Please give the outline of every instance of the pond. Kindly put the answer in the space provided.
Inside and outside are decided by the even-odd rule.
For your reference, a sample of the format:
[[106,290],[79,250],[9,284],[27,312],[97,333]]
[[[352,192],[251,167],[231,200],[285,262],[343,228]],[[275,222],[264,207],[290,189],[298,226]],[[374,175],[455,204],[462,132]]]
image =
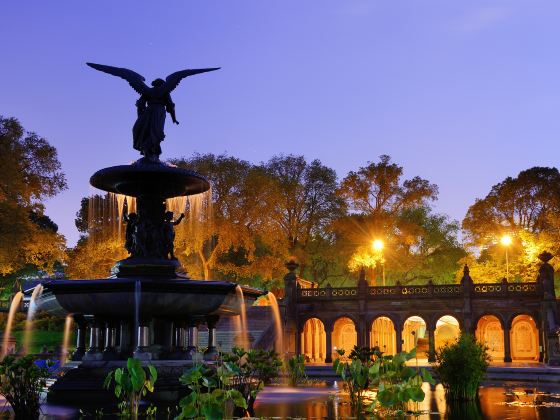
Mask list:
[[[420,416],[417,419],[445,419],[447,414],[454,419],[474,420],[479,419],[560,419],[560,385],[539,385],[539,392],[538,397],[544,404],[537,407],[533,406],[534,392],[534,384],[511,383],[492,384],[487,382],[479,391],[479,404],[454,404],[450,407],[446,404],[443,387],[439,384],[432,390],[429,384],[423,384],[426,395],[425,401],[419,404],[418,409],[431,412]],[[302,387],[294,388],[278,386],[265,388],[258,398],[256,408],[256,417],[275,418],[344,419],[351,417],[350,409],[346,395],[341,390],[342,383],[330,382],[311,387]]]
[[[425,400],[418,405],[418,409],[426,412],[417,419],[442,419],[446,418],[471,420],[484,419],[560,419],[560,384],[539,384],[537,394],[535,394],[535,384],[526,384],[515,382],[508,383],[485,383],[479,390],[479,404],[446,404],[443,389],[439,384],[431,389],[430,384],[424,384]],[[294,418],[321,419],[344,419],[351,418],[350,408],[347,397],[343,391],[341,382],[316,382],[309,386],[291,387],[279,385],[268,386],[259,394],[255,408],[257,418],[286,419]],[[79,411],[74,408],[44,405],[42,419],[79,419]],[[536,395],[540,403],[537,407],[533,403]],[[4,401],[0,401],[0,407],[4,405]],[[167,418],[166,414],[157,418]]]

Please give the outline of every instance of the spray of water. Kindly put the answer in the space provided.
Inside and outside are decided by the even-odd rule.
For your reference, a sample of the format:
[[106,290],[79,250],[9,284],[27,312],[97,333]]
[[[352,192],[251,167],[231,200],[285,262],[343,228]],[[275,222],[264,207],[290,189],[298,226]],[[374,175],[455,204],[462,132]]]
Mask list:
[[28,355],[33,331],[33,321],[35,314],[37,310],[37,299],[41,296],[43,289],[43,285],[39,283],[34,289],[31,296],[26,320],[22,347],[23,349],[23,355]]
[[248,334],[248,326],[247,321],[246,308],[243,291],[241,287],[238,284],[236,287],[236,295],[239,302],[240,308],[240,329],[241,333],[240,336],[241,346],[245,349],[250,349],[250,344]]
[[62,346],[61,356],[60,361],[60,365],[61,367],[65,365],[68,357],[68,351],[71,329],[73,321],[72,315],[70,314],[66,316]]
[[135,344],[139,343],[138,342],[138,338],[140,322],[140,316],[141,294],[141,284],[140,280],[136,280],[135,285],[135,305],[134,322],[134,326]]
[[4,333],[2,347],[2,355],[1,353],[2,358],[5,357],[8,352],[8,345],[11,334],[12,327],[15,314],[19,307],[21,303],[23,296],[23,292],[17,292],[12,300],[11,305],[9,311],[8,318],[6,326]]
[[269,300],[271,307],[276,334],[275,341],[275,351],[281,355],[283,352],[283,333],[282,322],[281,318],[278,304],[277,300],[275,296],[272,292],[269,292],[267,296]]

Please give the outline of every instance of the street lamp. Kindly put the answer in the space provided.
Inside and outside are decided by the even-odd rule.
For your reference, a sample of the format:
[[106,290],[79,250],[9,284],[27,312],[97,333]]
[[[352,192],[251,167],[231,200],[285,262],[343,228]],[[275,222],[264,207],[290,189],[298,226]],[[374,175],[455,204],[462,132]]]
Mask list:
[[384,287],[385,285],[385,272],[383,254],[382,254],[384,246],[384,242],[383,241],[379,239],[375,239],[372,244],[374,251],[375,251],[381,254],[382,274],[382,283]]
[[504,235],[501,239],[501,244],[505,247],[506,257],[506,280],[509,281],[509,266],[508,253],[508,249],[512,242],[512,238],[508,235]]

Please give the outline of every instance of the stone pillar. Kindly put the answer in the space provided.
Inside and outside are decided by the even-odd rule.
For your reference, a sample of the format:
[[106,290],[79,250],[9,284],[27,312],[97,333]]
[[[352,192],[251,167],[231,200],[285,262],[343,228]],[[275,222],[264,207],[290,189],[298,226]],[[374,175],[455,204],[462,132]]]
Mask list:
[[82,315],[74,315],[74,321],[77,325],[76,336],[76,349],[72,355],[71,358],[72,361],[81,361],[85,354],[86,350],[86,339],[87,325],[85,319]]
[[117,355],[115,347],[116,347],[116,328],[113,322],[107,321],[105,327],[105,343],[103,353],[103,360],[117,360]]
[[506,325],[504,329],[504,362],[512,362],[511,354],[510,335],[510,326]]
[[83,361],[93,361],[102,360],[102,354],[100,351],[101,329],[101,326],[99,321],[94,319],[90,326],[90,335],[89,346],[84,356]]
[[208,330],[208,347],[204,355],[204,360],[214,360],[217,355],[218,355],[218,351],[216,347],[216,325],[219,319],[219,316],[208,316],[206,319]]
[[299,264],[295,260],[291,260],[284,265],[289,271],[284,277],[284,294],[283,303],[285,308],[284,317],[284,324],[283,351],[287,357],[291,357],[299,353],[297,347],[301,337],[298,337],[298,313],[297,309],[298,287],[297,275],[295,271],[299,268]]
[[396,338],[396,352],[397,354],[401,352],[402,352],[402,346],[403,342],[402,333],[402,327],[400,324],[394,326],[395,330]]
[[134,358],[142,360],[151,360],[152,356],[148,349],[150,343],[149,338],[149,327],[145,321],[141,321],[138,327],[136,348],[133,354]]
[[431,362],[435,362],[435,329],[431,327],[428,331],[429,344],[428,357],[428,361]]
[[197,353],[196,352],[198,347],[198,326],[194,323],[189,323],[187,331],[187,346],[186,350],[188,355],[186,356],[187,360],[191,360],[193,355]]
[[333,350],[332,339],[332,334],[333,330],[332,326],[328,326],[328,328],[325,324],[326,342],[326,348],[325,363],[332,363],[332,354]]

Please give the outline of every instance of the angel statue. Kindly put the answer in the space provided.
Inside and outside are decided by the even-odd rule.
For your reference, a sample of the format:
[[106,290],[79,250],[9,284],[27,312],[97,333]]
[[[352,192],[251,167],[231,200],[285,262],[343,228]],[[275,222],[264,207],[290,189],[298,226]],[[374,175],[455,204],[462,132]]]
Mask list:
[[179,84],[183,78],[201,73],[218,70],[220,68],[190,69],[175,72],[171,74],[164,80],[159,78],[151,82],[152,87],[148,87],[144,82],[145,78],[139,74],[129,69],[91,63],[86,64],[97,70],[125,79],[135,91],[141,95],[136,104],[138,116],[133,128],[133,147],[141,153],[148,161],[159,162],[159,156],[162,152],[160,144],[164,139],[164,125],[167,111],[170,115],[173,123],[178,124],[175,113],[175,106],[171,98],[170,94]]

